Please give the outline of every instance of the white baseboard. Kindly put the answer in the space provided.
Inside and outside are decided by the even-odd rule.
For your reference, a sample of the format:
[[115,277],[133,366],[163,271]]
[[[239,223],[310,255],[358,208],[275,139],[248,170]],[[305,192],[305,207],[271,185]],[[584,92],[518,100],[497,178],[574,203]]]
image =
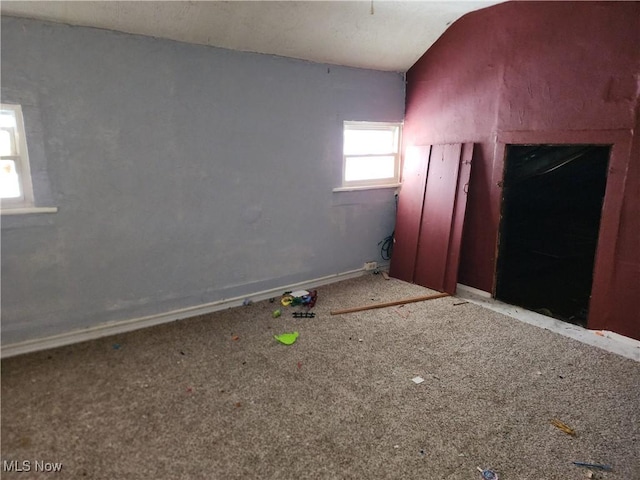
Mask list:
[[493,299],[490,294],[474,288],[458,284],[456,297],[460,298],[518,320],[559,334],[622,356],[640,362],[640,341],[608,331],[601,331],[597,332],[550,317]]
[[458,292],[459,291],[465,293],[470,293],[470,294],[485,298],[492,298],[492,294],[489,292],[484,291],[473,287],[458,283],[456,287]]
[[5,358],[37,351],[50,349],[149,327],[178,320],[206,314],[233,307],[241,306],[246,299],[256,302],[279,296],[285,291],[291,291],[316,287],[373,273],[372,272],[358,269],[279,287],[271,289],[200,305],[148,316],[102,324],[87,328],[42,338],[24,341],[0,347],[0,357]]

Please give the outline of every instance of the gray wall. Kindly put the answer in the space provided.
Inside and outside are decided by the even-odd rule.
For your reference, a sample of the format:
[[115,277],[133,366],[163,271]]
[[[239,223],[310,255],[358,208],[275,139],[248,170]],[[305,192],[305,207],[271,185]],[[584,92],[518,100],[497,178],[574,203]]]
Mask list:
[[401,121],[404,113],[404,82],[401,74],[324,65],[271,56],[236,52],[86,28],[65,26],[15,18],[2,18],[2,102],[23,104],[37,205],[59,207],[59,213],[2,217],[2,343],[7,344],[115,321],[166,312],[355,269],[368,260],[380,260],[378,243],[394,229],[394,190],[333,193],[341,178],[342,120]]

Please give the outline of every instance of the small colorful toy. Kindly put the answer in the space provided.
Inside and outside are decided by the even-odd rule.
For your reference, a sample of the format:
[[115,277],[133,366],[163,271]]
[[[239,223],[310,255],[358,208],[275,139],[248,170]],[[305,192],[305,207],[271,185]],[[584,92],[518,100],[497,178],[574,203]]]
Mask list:
[[300,290],[293,292],[285,292],[282,297],[281,302],[282,306],[299,306],[297,305],[305,306],[308,310],[314,307],[317,300],[317,290],[308,291],[304,290]]

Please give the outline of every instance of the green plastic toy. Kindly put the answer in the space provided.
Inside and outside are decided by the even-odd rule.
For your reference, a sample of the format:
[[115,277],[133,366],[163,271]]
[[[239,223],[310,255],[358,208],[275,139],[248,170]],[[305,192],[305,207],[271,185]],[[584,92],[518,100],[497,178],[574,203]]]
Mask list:
[[285,333],[278,335],[274,335],[274,338],[283,344],[287,345],[291,345],[296,342],[297,338],[298,338],[299,334],[296,330],[295,332],[289,333]]

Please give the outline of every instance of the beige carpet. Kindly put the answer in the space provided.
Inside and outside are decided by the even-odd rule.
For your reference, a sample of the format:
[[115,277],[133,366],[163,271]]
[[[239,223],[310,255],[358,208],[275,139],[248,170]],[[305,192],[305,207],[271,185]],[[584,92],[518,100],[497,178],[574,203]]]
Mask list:
[[[423,288],[373,275],[320,288],[315,319],[293,319],[291,307],[275,320],[270,314],[278,305],[265,302],[69,347],[7,359],[2,362],[2,461],[30,462],[30,473],[2,473],[2,478],[176,479],[481,479],[476,467],[493,468],[503,480],[566,480],[587,478],[587,469],[572,465],[572,460],[612,465],[613,472],[596,473],[604,479],[640,480],[640,364],[471,304],[452,297],[341,316],[329,316],[329,310],[429,293]],[[61,473],[35,473],[36,461],[63,463]],[[293,346],[280,345],[272,335],[296,330],[301,334]],[[555,417],[573,428],[578,435],[570,436],[549,423]],[[417,375],[425,379],[420,385],[411,381]]]

